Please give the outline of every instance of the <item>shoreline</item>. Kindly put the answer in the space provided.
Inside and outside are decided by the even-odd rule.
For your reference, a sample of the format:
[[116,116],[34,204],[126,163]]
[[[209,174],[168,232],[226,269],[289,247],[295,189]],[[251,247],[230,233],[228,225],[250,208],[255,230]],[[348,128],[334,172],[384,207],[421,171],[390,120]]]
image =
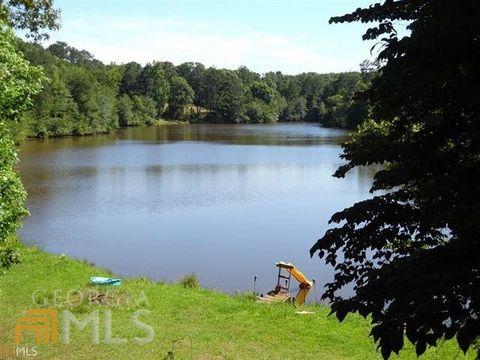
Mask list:
[[322,128],[340,130],[348,132],[351,132],[355,130],[345,128],[325,125],[316,122],[302,121],[280,121],[269,123],[239,123],[219,122],[221,123],[213,122],[190,122],[190,121],[160,119],[149,125],[146,124],[142,125],[127,126],[119,127],[105,132],[78,134],[55,135],[45,136],[26,136],[26,137],[16,141],[17,145],[27,141],[40,141],[48,139],[73,138],[104,136],[120,131],[132,128],[141,128],[171,126],[175,126],[182,125],[180,126],[201,125],[233,125],[240,126],[244,125],[253,126],[257,125],[260,126],[273,126],[285,124],[315,124]]
[[[107,342],[102,329],[99,334],[99,343],[91,345],[91,326],[81,330],[72,328],[68,345],[60,339],[57,344],[37,345],[36,350],[41,358],[88,359],[97,357],[99,353],[107,354],[111,358],[163,358],[172,348],[172,342],[177,341],[174,351],[175,359],[316,359],[320,358],[339,359],[382,359],[369,335],[370,323],[357,315],[349,315],[341,324],[332,316],[328,317],[329,308],[325,306],[306,305],[296,308],[288,304],[261,304],[244,295],[230,295],[216,290],[200,288],[186,288],[179,284],[155,282],[145,278],[125,279],[119,287],[96,287],[88,284],[90,276],[113,276],[111,272],[93,266],[85,262],[72,259],[65,255],[53,255],[34,247],[25,246],[19,249],[22,262],[11,267],[0,279],[0,343],[13,346],[13,334],[15,325],[26,312],[35,308],[53,309],[83,322],[90,314],[98,314],[100,327],[106,326],[110,315],[113,338],[126,340],[126,344],[118,345]],[[457,354],[458,348],[455,341],[449,341],[438,349],[429,349],[422,359],[434,359],[441,351],[445,358],[451,358]],[[414,349],[410,344],[400,355],[391,358],[412,359],[416,358]],[[132,339],[146,339],[150,328],[154,331],[154,339],[144,344],[137,344]],[[144,327],[133,326],[130,320],[136,313]],[[26,336],[27,340],[34,344],[34,338]]]

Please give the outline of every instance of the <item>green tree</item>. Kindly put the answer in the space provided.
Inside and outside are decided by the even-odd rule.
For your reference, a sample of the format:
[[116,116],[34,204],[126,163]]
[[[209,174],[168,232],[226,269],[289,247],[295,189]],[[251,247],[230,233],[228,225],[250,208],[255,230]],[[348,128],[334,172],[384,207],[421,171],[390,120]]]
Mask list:
[[35,65],[40,65],[45,68],[51,65],[60,66],[61,62],[58,57],[57,57],[50,52],[45,50],[39,43],[31,42],[26,42],[16,38],[15,48],[23,53],[26,60]]
[[206,100],[207,96],[205,92],[205,77],[206,69],[203,64],[199,63],[188,62],[182,64],[177,67],[177,71],[179,75],[186,79],[188,83],[192,88],[194,92],[194,104],[198,107],[202,106],[202,107],[206,106]]
[[102,119],[99,118],[99,105],[96,98],[97,92],[95,80],[93,75],[85,69],[80,67],[70,67],[66,74],[66,80],[68,88],[79,110],[79,115],[76,120],[74,126],[74,135],[80,135],[91,134],[95,133],[95,124]]
[[1,26],[7,25],[14,28],[27,31],[26,36],[39,40],[48,38],[48,34],[41,32],[45,29],[59,29],[59,21],[60,11],[52,7],[53,0],[2,0],[0,3],[0,21],[3,25]]
[[178,76],[177,68],[176,68],[174,64],[168,61],[163,61],[165,62],[154,62],[154,64],[157,64],[163,71],[164,76],[167,80],[169,83],[174,77]]
[[117,99],[117,106],[118,118],[119,126],[124,127],[128,126],[128,125],[133,123],[133,115],[134,117],[133,109],[133,105],[132,101],[128,95],[124,94]]
[[301,96],[291,100],[286,100],[286,104],[283,108],[280,116],[282,120],[287,121],[291,121],[295,122],[304,120],[307,114],[307,102],[305,98]]
[[257,100],[250,101],[252,102],[247,102],[245,112],[246,117],[245,121],[251,123],[273,123],[278,121],[278,115],[279,117],[278,109],[261,101]]
[[28,214],[25,204],[26,193],[15,168],[17,161],[16,150],[5,123],[18,121],[22,113],[31,103],[31,96],[41,90],[41,83],[44,78],[40,68],[30,66],[26,60],[13,47],[14,38],[11,32],[0,21],[0,154],[0,255],[2,266],[7,266],[11,264],[13,250],[9,247],[5,248],[5,244],[21,225],[22,218]]
[[242,117],[244,113],[245,97],[245,88],[241,80],[235,72],[223,69],[219,70],[214,68],[209,68],[205,75],[205,91],[207,96],[206,101],[206,105],[211,111],[208,115],[208,119],[213,122],[221,122],[238,123],[243,121]]
[[101,69],[97,70],[96,73],[97,80],[102,84],[113,90],[117,95],[120,90],[120,86],[123,74],[123,71],[121,66],[114,64],[110,64]]
[[266,82],[260,81],[254,81],[250,86],[250,91],[253,97],[264,102],[268,104],[270,104],[274,103],[276,99],[276,95],[274,89],[271,88]]
[[132,99],[132,104],[133,116],[131,122],[127,124],[130,126],[147,125],[151,125],[155,122],[157,112],[156,105],[155,101],[149,97],[145,96],[134,95]]
[[321,101],[324,97],[324,90],[326,86],[331,79],[327,75],[311,73],[304,73],[297,76],[301,88],[300,92],[301,96],[305,98],[306,102],[306,111],[305,120],[312,121],[319,121],[319,113],[318,106]]
[[65,83],[61,78],[61,71],[56,65],[51,65],[46,68],[46,73],[49,79],[43,89],[34,99],[34,104],[32,109],[29,113],[29,119],[31,119],[29,125],[30,129],[29,134],[36,136],[43,137],[63,135],[70,135],[73,133],[74,123],[78,116],[78,108],[72,96]]
[[[381,39],[382,47],[378,57],[381,68],[364,96],[371,107],[371,118],[345,145],[342,157],[348,162],[337,170],[335,177],[344,177],[349,170],[357,166],[381,164],[382,168],[375,175],[372,191],[381,190],[380,194],[358,203],[333,215],[330,221],[338,225],[328,230],[311,249],[311,255],[316,253],[335,269],[334,281],[327,285],[323,298],[331,302],[333,311],[341,321],[348,313],[357,312],[372,320],[371,334],[380,347],[384,358],[388,358],[392,351],[397,353],[404,347],[404,334],[415,345],[418,356],[425,352],[427,345],[435,346],[441,338],[449,339],[455,336],[461,349],[466,352],[480,334],[480,122],[480,105],[477,88],[480,80],[480,8],[477,1],[387,0],[344,16],[332,18],[331,22],[379,22],[365,32],[364,39]],[[409,34],[401,37],[393,25],[399,20],[408,22]],[[337,291],[348,285],[353,286],[354,296],[343,299]]]
[[250,94],[246,98],[246,108],[245,112],[247,119],[246,121],[254,123],[272,123],[277,121],[279,116],[280,102],[278,93],[264,81],[254,81],[250,86]]
[[130,62],[122,66],[124,68],[120,86],[120,92],[124,94],[133,95],[138,95],[144,92],[140,83],[140,77],[142,73],[142,66],[135,62]]
[[[53,136],[93,134],[107,132],[118,127],[117,97],[123,73],[123,67],[113,64],[106,66],[97,60],[89,52],[77,50],[65,43],[55,43],[46,50],[37,44],[27,43],[18,40],[17,44],[24,54],[32,63],[42,65],[49,80],[41,92],[35,98],[33,109],[24,116],[24,120],[18,130],[15,126],[16,133],[24,133],[29,136]],[[69,53],[78,54],[70,57]],[[63,49],[67,53],[62,55]],[[28,126],[28,133],[24,130]]]
[[[360,99],[356,94],[367,89],[371,80],[374,76],[374,72],[349,72],[347,73],[334,74],[326,86],[322,100],[325,106],[322,110],[322,116],[317,106],[318,121],[325,126],[331,126],[351,129],[355,129],[368,118],[368,104],[364,99]],[[366,65],[365,62],[360,65],[362,71],[366,71],[361,67]]]
[[52,44],[48,47],[48,51],[52,53],[52,54],[60,59],[67,60],[68,60],[69,56],[69,48],[70,48],[67,43],[59,41],[58,41],[53,44]]
[[149,97],[154,100],[157,112],[155,116],[160,117],[164,112],[167,105],[170,93],[170,86],[162,63],[156,62],[152,64],[147,64],[142,70],[140,76],[138,88],[141,89],[140,94]]
[[31,103],[31,99],[32,95],[41,89],[41,80],[43,80],[43,73],[40,67],[31,67],[15,49],[13,45],[14,39],[12,34],[4,25],[0,23],[0,85],[0,115],[3,120],[18,120],[21,114]]
[[170,96],[168,102],[168,109],[169,115],[175,118],[185,118],[186,114],[185,107],[192,104],[194,98],[194,94],[193,90],[186,80],[182,77],[178,76],[174,76],[170,82]]
[[252,84],[261,80],[261,76],[257,73],[252,71],[245,66],[240,66],[236,71],[237,75],[239,76],[242,81],[243,84],[247,86],[251,86]]
[[94,127],[94,133],[105,133],[110,131],[119,127],[119,124],[117,108],[116,94],[115,90],[107,86],[99,84],[96,89],[96,97],[98,105],[98,117]]

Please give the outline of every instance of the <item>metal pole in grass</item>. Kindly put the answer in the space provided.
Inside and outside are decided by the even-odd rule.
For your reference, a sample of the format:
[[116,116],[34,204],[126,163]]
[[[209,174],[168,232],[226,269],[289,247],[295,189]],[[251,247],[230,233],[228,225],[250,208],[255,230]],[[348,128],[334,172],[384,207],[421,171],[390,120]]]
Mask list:
[[316,306],[317,304],[317,293],[316,286],[316,282],[314,278],[312,278],[312,280],[314,288],[315,304]]
[[253,292],[256,296],[256,286],[257,276],[254,276],[254,281]]

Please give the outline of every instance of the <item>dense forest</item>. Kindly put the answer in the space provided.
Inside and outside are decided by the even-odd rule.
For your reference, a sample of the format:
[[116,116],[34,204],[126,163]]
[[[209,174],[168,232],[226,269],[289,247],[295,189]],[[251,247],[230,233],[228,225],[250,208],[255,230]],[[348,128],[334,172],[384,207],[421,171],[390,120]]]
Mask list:
[[63,42],[56,42],[45,49],[39,44],[18,40],[17,47],[31,64],[43,66],[47,79],[43,89],[34,99],[32,109],[25,113],[21,121],[12,126],[16,138],[90,134],[103,133],[121,127],[153,124],[158,118],[194,122],[223,123],[273,123],[279,121],[303,121],[318,122],[326,126],[354,128],[367,117],[367,107],[362,101],[355,98],[355,93],[367,87],[375,73],[367,62],[361,65],[361,72],[330,74],[304,73],[294,76],[272,71],[262,75],[243,66],[235,70],[207,68],[202,64],[189,62],[176,66],[169,62],[153,62],[143,66],[135,62],[105,65],[86,50],[78,50]]

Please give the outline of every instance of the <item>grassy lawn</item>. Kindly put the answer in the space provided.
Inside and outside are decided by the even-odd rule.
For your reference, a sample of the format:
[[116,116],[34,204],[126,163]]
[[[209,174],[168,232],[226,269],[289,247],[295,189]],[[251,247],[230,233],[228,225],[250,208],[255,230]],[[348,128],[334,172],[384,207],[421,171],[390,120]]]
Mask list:
[[[325,307],[306,306],[301,309],[315,314],[296,314],[297,309],[289,305],[266,305],[256,303],[246,296],[232,296],[206,289],[187,289],[180,285],[155,283],[145,279],[126,280],[120,287],[93,287],[88,284],[89,276],[112,276],[108,272],[64,256],[53,255],[28,247],[21,250],[23,263],[12,267],[0,280],[0,346],[14,345],[14,331],[17,321],[28,310],[43,307],[56,309],[63,316],[68,312],[81,321],[97,309],[99,321],[99,344],[92,344],[92,323],[80,331],[71,325],[70,344],[65,344],[64,334],[65,318],[59,319],[59,339],[57,343],[38,346],[36,359],[244,359],[382,359],[369,336],[369,326],[365,320],[357,316],[349,316],[341,325],[334,317],[327,317],[329,310]],[[465,359],[454,342],[448,342],[435,349],[430,349],[421,359]],[[135,344],[134,338],[145,338],[147,334],[145,329],[132,323],[131,317],[134,312],[146,308],[150,313],[137,317],[141,322],[152,327],[154,331],[153,340],[146,344]],[[105,325],[108,321],[108,313],[111,313],[111,338],[126,338],[127,344],[105,344]],[[411,345],[399,355],[391,358],[412,359],[417,358]],[[34,333],[27,331],[22,338],[22,344],[35,344]],[[173,356],[165,357],[176,339]]]

